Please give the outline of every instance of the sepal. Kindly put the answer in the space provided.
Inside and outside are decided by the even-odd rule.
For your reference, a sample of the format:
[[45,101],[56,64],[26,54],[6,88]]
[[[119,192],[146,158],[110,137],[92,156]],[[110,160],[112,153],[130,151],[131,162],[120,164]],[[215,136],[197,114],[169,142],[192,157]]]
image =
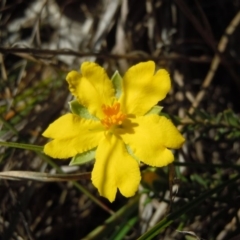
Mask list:
[[98,119],[90,114],[87,108],[86,108],[79,103],[77,99],[74,100],[69,102],[70,109],[72,112],[73,113],[83,118],[88,119],[98,120]]
[[114,73],[111,79],[115,90],[115,95],[118,100],[120,96],[121,96],[122,92],[122,78],[118,71],[114,71],[116,72]]
[[72,158],[71,162],[69,164],[70,166],[75,165],[80,165],[85,164],[93,160],[95,157],[96,148],[92,149],[88,151],[78,154]]
[[155,115],[160,115],[163,108],[164,107],[160,106],[157,105],[153,107],[144,115],[157,114]]

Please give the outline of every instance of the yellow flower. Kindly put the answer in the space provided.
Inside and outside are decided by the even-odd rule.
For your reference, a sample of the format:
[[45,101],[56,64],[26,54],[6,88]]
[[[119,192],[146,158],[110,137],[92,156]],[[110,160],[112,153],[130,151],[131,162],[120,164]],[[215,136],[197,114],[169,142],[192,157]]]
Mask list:
[[67,158],[96,149],[95,158],[96,159],[92,173],[92,182],[102,196],[106,197],[112,202],[115,198],[118,188],[124,196],[129,197],[133,196],[137,190],[141,179],[139,167],[140,162],[153,166],[161,167],[167,165],[173,161],[174,157],[169,148],[177,149],[184,143],[184,139],[172,123],[166,117],[155,114],[152,110],[154,106],[166,96],[171,87],[169,75],[165,70],[160,70],[155,73],[155,63],[149,60],[148,62],[140,63],[130,68],[116,87],[113,82],[108,77],[104,69],[95,63],[90,62],[86,62],[81,65],[81,72],[71,71],[66,78],[71,92],[78,102],[79,106],[82,106],[84,114],[69,113],[61,117],[51,124],[42,135],[53,140],[46,144],[44,148],[45,153],[55,158]]

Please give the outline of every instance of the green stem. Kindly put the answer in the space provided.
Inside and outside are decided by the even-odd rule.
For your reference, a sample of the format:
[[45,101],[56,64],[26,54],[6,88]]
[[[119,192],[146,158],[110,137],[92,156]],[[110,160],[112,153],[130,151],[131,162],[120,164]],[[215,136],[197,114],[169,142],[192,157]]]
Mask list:
[[119,222],[124,220],[129,216],[135,211],[136,211],[138,207],[138,203],[139,199],[140,196],[137,196],[132,199],[120,209],[113,215],[108,218],[103,224],[104,225],[99,226],[82,239],[86,240],[103,239],[104,239],[108,236],[107,235],[113,231],[113,228],[120,224],[119,223]]
[[0,145],[8,147],[10,147],[22,149],[35,151],[39,152],[43,151],[43,147],[41,146],[34,145],[28,144],[19,143],[11,142],[4,142],[0,141]]

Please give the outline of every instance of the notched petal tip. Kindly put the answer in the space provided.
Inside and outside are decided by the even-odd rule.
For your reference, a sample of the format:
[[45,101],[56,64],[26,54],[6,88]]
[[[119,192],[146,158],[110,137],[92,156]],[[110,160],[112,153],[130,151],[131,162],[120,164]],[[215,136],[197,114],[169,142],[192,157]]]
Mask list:
[[96,154],[96,161],[92,173],[92,180],[93,184],[98,190],[100,195],[106,198],[111,202],[115,200],[117,189],[126,197],[130,197],[134,195],[138,189],[141,178],[139,167],[139,165],[136,160],[131,157],[127,151],[125,146],[121,139],[116,137],[115,135],[110,135],[106,138],[102,139],[97,149]]
[[[158,119],[158,124],[162,127],[161,134],[162,139],[164,139],[163,144],[165,146],[168,148],[177,149],[181,148],[185,141],[185,139],[176,127],[172,122],[172,121],[163,116],[159,116]],[[157,120],[157,117],[156,118]]]
[[123,105],[123,109],[128,113],[132,113],[138,116],[144,115],[154,106],[160,101],[164,99],[169,91],[171,87],[171,83],[169,75],[167,71],[163,69],[159,70],[155,73],[155,64],[152,60],[147,62],[143,62],[136,65],[130,68],[126,73],[123,78],[123,93],[121,97],[120,96],[120,101]]
[[[98,168],[96,171],[96,162],[95,164],[92,173],[92,178],[91,176],[92,183],[98,190],[99,195],[108,199],[111,203],[115,200],[117,192],[117,188],[115,183],[115,179],[108,173],[100,172]],[[108,170],[110,169],[106,169],[106,171]]]
[[118,172],[119,176],[117,180],[117,185],[119,190],[123,196],[127,197],[131,197],[135,195],[138,190],[139,185],[141,180],[141,176],[139,168],[139,166],[136,160],[132,158],[131,159],[129,158],[130,161],[127,162],[131,163],[126,168],[124,167],[121,169],[123,170]]
[[184,144],[186,141],[186,140],[180,132],[179,133],[180,137],[179,135],[179,147],[177,148],[181,148]]
[[165,98],[168,93],[171,89],[171,82],[170,75],[167,70],[163,69],[159,69],[161,70],[158,70],[154,76],[154,80],[155,79],[157,80],[160,87],[159,90],[159,94],[160,100],[158,101],[160,101]]
[[172,148],[175,149],[180,147],[184,143],[184,139],[172,122],[165,117],[154,114],[150,114],[131,120],[137,125],[134,129],[134,133],[126,132],[120,133],[123,140],[131,149],[136,157],[141,161],[149,165],[159,167],[166,166],[174,160],[174,157],[172,153],[168,148]]
[[75,71],[70,72],[67,78],[68,83],[69,81],[70,90],[77,98],[80,104],[87,108],[90,114],[100,119],[104,116],[101,108],[102,104],[111,105],[115,99],[115,91],[112,83],[107,74],[106,70],[97,64],[93,62],[84,62],[81,66],[81,75]]
[[77,94],[77,89],[79,85],[82,75],[78,72],[76,71],[72,71],[68,73],[66,77],[66,81],[68,82],[69,86],[69,90],[72,94],[73,96],[78,97]]
[[142,159],[142,163],[143,162],[148,165],[154,167],[164,167],[168,165],[174,161],[174,156],[171,150],[168,149],[162,146],[163,147],[159,147],[157,151],[155,151],[155,157],[153,158],[150,156],[147,158]]

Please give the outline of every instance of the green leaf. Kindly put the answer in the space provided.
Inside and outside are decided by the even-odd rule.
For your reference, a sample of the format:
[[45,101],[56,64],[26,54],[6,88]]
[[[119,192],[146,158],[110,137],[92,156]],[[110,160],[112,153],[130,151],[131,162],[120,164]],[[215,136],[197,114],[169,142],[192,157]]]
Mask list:
[[98,120],[98,119],[90,114],[87,108],[86,108],[80,104],[79,104],[78,100],[74,100],[70,102],[69,101],[69,105],[72,112],[73,113],[83,118],[88,119]]
[[[125,204],[114,214],[107,219],[106,219],[102,225],[98,225],[95,229],[82,239],[90,240],[103,239],[111,239],[109,235],[113,232],[113,229],[116,229],[116,226],[119,226],[121,222],[125,220],[126,219],[131,219],[130,216],[137,216],[137,212],[139,203],[139,195],[137,195],[137,196],[131,199]],[[130,224],[130,226],[134,225],[134,221],[130,223],[129,222],[125,224]]]
[[116,92],[115,95],[117,99],[121,96],[122,92],[122,78],[118,71],[115,71],[115,72],[112,77],[111,79]]
[[1,137],[9,131],[5,130],[1,130],[0,133],[0,137]]
[[79,154],[78,154],[72,158],[71,162],[69,164],[70,166],[75,165],[79,165],[84,164],[93,160],[95,157],[96,148],[95,148],[93,149],[92,149],[86,152]]
[[169,115],[169,114],[161,112],[160,113],[159,115],[162,116],[166,117],[168,119],[172,120],[170,116]]
[[112,240],[120,240],[124,239],[127,234],[133,227],[137,222],[139,219],[139,217],[137,216],[135,216],[130,219],[124,219],[124,221],[119,225],[114,228],[116,229],[115,232],[107,239]]
[[230,110],[226,110],[223,112],[225,120],[227,123],[228,124],[231,126],[235,127],[239,127],[240,123],[239,122],[238,116],[235,115],[232,110],[228,109]]
[[151,108],[145,115],[154,114],[160,115],[161,112],[163,108],[162,106],[155,106]]
[[218,113],[215,119],[216,124],[220,124],[223,118],[223,114],[222,113]]
[[197,115],[198,117],[199,115],[201,119],[206,120],[210,120],[210,116],[211,117],[206,111],[202,109],[197,109],[196,107],[195,112]]
[[195,181],[206,188],[207,190],[208,186],[208,183],[207,178],[202,178],[200,175],[196,174],[192,174],[190,177],[193,182]]
[[234,130],[227,135],[227,139],[231,139],[232,140],[236,139],[240,139],[240,131],[236,130],[237,131]]

